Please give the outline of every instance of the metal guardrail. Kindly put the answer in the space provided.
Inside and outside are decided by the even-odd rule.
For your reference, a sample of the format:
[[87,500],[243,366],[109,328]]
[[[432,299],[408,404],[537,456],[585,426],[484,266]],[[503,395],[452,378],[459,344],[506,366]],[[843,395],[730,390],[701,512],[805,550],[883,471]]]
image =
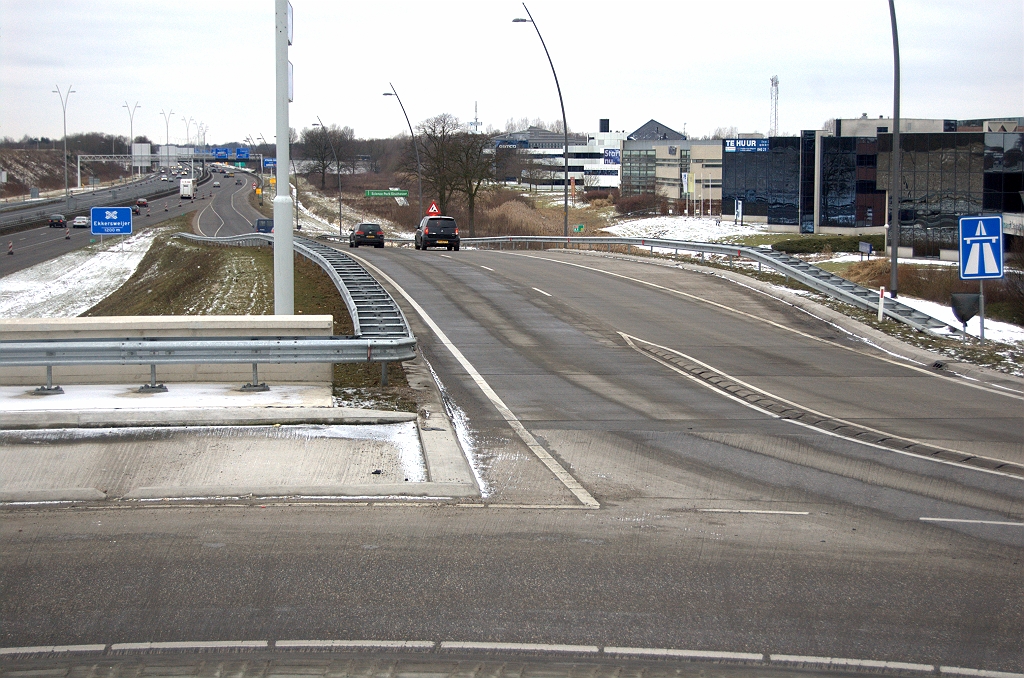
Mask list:
[[[317,264],[331,277],[343,299],[353,321],[353,332],[357,337],[366,338],[413,337],[406,318],[398,305],[387,291],[360,265],[346,254],[334,248],[307,238],[296,237],[293,241],[294,250]],[[253,233],[239,236],[211,237],[183,234],[179,236],[195,242],[248,246],[274,244],[273,234]]]
[[[793,256],[772,250],[743,246],[652,238],[529,236],[501,236],[494,237],[462,238],[462,244],[501,246],[505,243],[537,243],[570,245],[605,246],[620,245],[696,252],[748,259],[762,264],[819,292],[866,310],[876,310],[878,306],[878,292],[863,287]],[[948,333],[963,334],[961,329],[950,325],[890,298],[884,298],[883,303],[883,315],[928,334]]]

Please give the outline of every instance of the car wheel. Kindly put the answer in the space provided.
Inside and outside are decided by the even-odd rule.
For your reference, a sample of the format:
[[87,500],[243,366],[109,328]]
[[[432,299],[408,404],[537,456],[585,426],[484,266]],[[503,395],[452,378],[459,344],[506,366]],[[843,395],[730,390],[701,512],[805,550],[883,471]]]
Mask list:
[[375,245],[375,248],[384,248],[384,243],[379,244]]
[[355,243],[354,242],[353,247],[357,248],[359,247],[359,243]]
[[454,246],[447,246],[447,251],[452,251],[453,247]]
[[455,245],[454,248],[455,251],[459,251],[459,245]]
[[350,248],[354,247],[354,244],[351,242],[349,242],[348,245]]

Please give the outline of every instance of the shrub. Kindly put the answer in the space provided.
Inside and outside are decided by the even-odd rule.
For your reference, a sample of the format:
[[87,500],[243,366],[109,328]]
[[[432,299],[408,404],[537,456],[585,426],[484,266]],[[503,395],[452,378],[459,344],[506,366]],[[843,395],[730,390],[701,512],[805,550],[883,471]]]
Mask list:
[[772,249],[792,254],[799,253],[822,253],[827,249],[832,252],[841,252],[854,253],[859,251],[859,242],[870,242],[874,250],[881,252],[884,248],[884,235],[864,235],[858,236],[852,235],[850,236],[820,236],[791,239],[778,242],[772,245]]
[[656,210],[659,204],[660,200],[657,195],[649,194],[642,194],[633,196],[621,197],[615,202],[616,210],[619,214],[629,214],[639,212]]

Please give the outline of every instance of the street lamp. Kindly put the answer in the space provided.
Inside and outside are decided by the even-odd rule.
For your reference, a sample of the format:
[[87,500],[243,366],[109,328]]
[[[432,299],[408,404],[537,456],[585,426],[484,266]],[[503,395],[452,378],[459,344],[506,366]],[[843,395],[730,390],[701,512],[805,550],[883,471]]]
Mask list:
[[76,93],[72,90],[70,85],[63,96],[59,89],[59,84],[53,93],[57,93],[61,99],[63,114],[64,153],[64,175],[66,207],[69,207],[70,203],[69,199],[68,176],[67,147],[66,124],[66,105],[71,93]]
[[564,144],[563,148],[564,170],[564,179],[563,183],[564,193],[564,237],[568,238],[568,191],[569,187],[568,166],[568,131],[563,98],[553,63],[542,36],[524,1],[523,6],[529,18],[528,19],[520,18],[513,19],[513,23],[529,23],[533,24],[549,62],[551,67],[559,97],[563,121]]
[[322,131],[326,136],[334,157],[338,184],[338,198],[339,220],[339,234],[340,236],[343,225],[342,216],[342,188],[340,172],[340,166],[329,130],[323,124],[318,115],[317,117],[318,122],[313,125],[315,127],[320,127]]
[[184,116],[181,118],[183,122],[186,122],[186,146],[190,145],[191,141],[190,134],[191,125],[194,119],[190,116],[187,120]]
[[889,0],[894,58],[894,106],[890,190],[891,215],[889,240],[891,273],[890,282],[891,298],[897,298],[898,290],[898,252],[900,240],[900,224],[899,214],[901,182],[900,167],[901,154],[900,147],[900,69],[898,37],[894,0]]
[[409,129],[416,158],[419,201],[419,212],[418,219],[424,216],[422,200],[422,172],[416,137],[403,104],[393,85],[389,81],[389,85],[392,89],[392,92],[385,92],[382,96],[393,96],[398,100]]
[[123,106],[123,107],[127,109],[130,117],[130,125],[129,146],[130,150],[129,154],[131,158],[131,173],[134,178],[134,148],[133,119],[134,113],[137,108],[141,107],[137,101],[134,106],[129,107],[127,100]]

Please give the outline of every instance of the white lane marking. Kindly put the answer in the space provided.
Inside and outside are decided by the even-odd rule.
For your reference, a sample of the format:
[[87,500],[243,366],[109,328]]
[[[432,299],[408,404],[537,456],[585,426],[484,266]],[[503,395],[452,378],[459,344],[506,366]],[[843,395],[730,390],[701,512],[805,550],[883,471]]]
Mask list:
[[976,524],[1020,527],[1024,527],[1024,522],[1001,521],[985,520],[958,519],[948,518],[925,517],[920,517],[919,520],[927,522],[950,523]]
[[452,257],[449,255],[441,254],[440,256],[442,257],[451,259]]
[[238,192],[244,191],[248,191],[249,185],[246,181],[242,188],[235,191],[231,193],[230,203],[233,210],[241,217],[251,226],[253,225],[253,222],[243,215],[237,209],[234,204],[234,199]]
[[1024,401],[1024,394],[1018,392],[1008,393],[983,384],[969,382],[960,377],[950,377],[933,371],[881,356],[865,353],[854,348],[833,342],[740,310],[735,308],[675,289],[640,279],[572,262],[566,262],[550,258],[507,251],[498,251],[502,254],[529,258],[576,267],[634,282],[681,296],[737,314],[817,342],[921,373],[933,377],[942,379],[980,390]]
[[[836,433],[798,420],[782,418],[778,415],[725,391],[676,367],[670,363],[648,353],[638,350],[632,339],[678,355],[768,398],[828,419],[872,432],[885,437],[923,445],[925,443],[860,424],[856,424],[812,409],[781,397],[743,381],[693,357],[671,348],[618,332],[630,346],[642,354],[676,372],[708,387],[717,393],[751,408],[786,422],[823,433],[829,436],[919,459],[924,459],[943,464],[1020,480],[1020,476],[982,467],[946,460],[938,459],[904,451]],[[1010,463],[1003,460],[981,455],[970,454],[937,445],[928,444],[928,446],[940,450],[1000,463]]]
[[940,666],[939,670],[941,674],[949,674],[967,676],[976,676],[982,678],[1024,678],[1024,673],[1005,672],[1001,671],[984,670],[956,667]]
[[382,648],[405,649],[423,649],[430,650],[434,648],[436,643],[432,641],[398,641],[376,640],[284,640],[275,642],[275,648],[335,648],[339,647],[356,648]]
[[552,295],[541,289],[536,287],[533,287],[532,289],[546,296],[551,297],[552,297]]
[[772,510],[740,509],[710,508],[697,508],[697,512],[720,513],[758,514],[781,515],[811,515],[806,511],[794,511]]
[[493,271],[495,270],[491,268],[486,266],[481,265],[480,267],[486,270],[494,272]]
[[111,645],[111,651],[132,650],[167,649],[212,649],[235,648],[268,648],[268,641],[264,640],[257,641],[187,641],[153,642],[120,643]]
[[506,421],[534,454],[583,505],[593,508],[600,508],[599,502],[564,468],[543,448],[469,361],[419,304],[399,285],[379,268],[372,264],[364,258],[349,254],[365,267],[373,270],[391,285],[403,296],[467,372],[485,395]]
[[771,654],[768,659],[772,662],[812,664],[819,664],[831,666],[848,666],[930,672],[935,670],[934,665],[900,662],[841,658],[776,654]]
[[764,655],[757,653],[727,652],[715,651],[648,648],[618,647],[604,647],[604,654],[611,655],[652,656],[663,657],[681,657],[699,659],[720,659],[754,661],[764,661]]
[[106,648],[106,644],[89,644],[85,645],[45,646],[15,647],[8,647],[0,648],[0,655],[23,654],[38,654],[80,652],[103,652]]
[[599,646],[579,645],[547,644],[517,643],[493,642],[474,642],[442,641],[439,648],[443,650],[459,649],[500,650],[546,652],[599,653]]

